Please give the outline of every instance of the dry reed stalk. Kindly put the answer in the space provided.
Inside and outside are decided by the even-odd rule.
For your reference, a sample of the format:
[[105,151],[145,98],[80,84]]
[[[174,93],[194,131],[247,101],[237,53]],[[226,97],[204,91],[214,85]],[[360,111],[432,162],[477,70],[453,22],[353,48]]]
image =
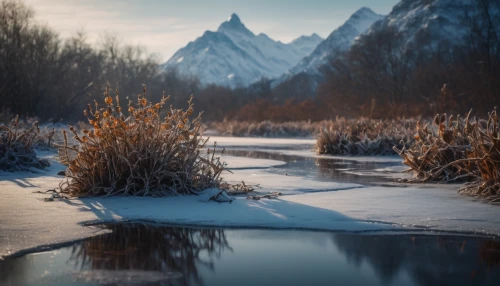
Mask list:
[[109,94],[109,89],[104,93],[105,105],[102,109],[96,101],[93,109],[89,103],[85,113],[94,130],[83,130],[84,136],[80,136],[74,127],[69,127],[79,146],[69,146],[66,131],[64,134],[65,142],[60,148],[59,153],[62,161],[68,165],[66,175],[70,179],[60,185],[61,191],[73,196],[108,196],[112,195],[131,196],[161,196],[183,194],[195,194],[205,189],[219,186],[220,176],[225,166],[213,152],[202,157],[201,153],[209,139],[202,139],[200,133],[200,116],[190,120],[193,110],[193,105],[190,99],[187,111],[170,107],[163,120],[159,115],[168,99],[164,97],[159,103],[153,104],[146,99],[146,87],[139,96],[136,106],[129,100],[127,118],[122,111],[117,91],[115,102]]

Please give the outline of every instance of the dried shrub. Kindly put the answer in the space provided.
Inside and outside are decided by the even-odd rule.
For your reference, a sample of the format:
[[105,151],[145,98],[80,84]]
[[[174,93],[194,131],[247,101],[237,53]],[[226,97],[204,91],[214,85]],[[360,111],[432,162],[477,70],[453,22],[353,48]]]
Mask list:
[[398,146],[402,148],[409,145],[412,140],[412,135],[414,132],[414,120],[374,120],[363,118],[355,120],[353,119],[347,119],[343,118],[338,118],[327,127],[322,129],[316,138],[316,151],[320,154],[343,155],[396,155],[393,150],[393,146]]
[[423,181],[448,181],[466,179],[468,172],[464,172],[455,166],[451,165],[447,168],[441,168],[457,160],[466,158],[466,151],[469,146],[467,138],[463,131],[463,121],[458,117],[453,122],[453,116],[440,115],[438,113],[431,124],[422,125],[421,120],[416,123],[416,133],[414,136],[415,142],[408,148],[399,148],[395,146],[394,150],[404,159],[403,163],[407,165],[417,173],[417,178]]
[[453,116],[447,118],[446,114],[442,115],[437,115],[433,123],[433,129],[427,125],[422,128],[420,124],[416,125],[418,132],[415,136],[416,140],[415,144],[407,150],[394,148],[404,159],[404,163],[417,173],[419,181],[440,181],[444,182],[467,181],[468,183],[465,187],[460,189],[460,193],[467,194],[487,199],[492,202],[500,202],[500,128],[496,108],[488,116],[488,120],[470,119],[470,112],[464,120],[458,118],[453,122]]
[[461,193],[486,198],[492,202],[496,202],[500,201],[500,127],[497,115],[496,108],[488,115],[489,117],[485,127],[477,120],[472,125],[469,121],[469,115],[466,119],[464,130],[471,146],[470,150],[467,153],[467,159],[454,162],[453,165],[459,166],[463,169],[469,171],[469,176],[473,177],[473,183],[460,190]]
[[48,138],[48,145],[50,145],[50,141],[54,131],[44,135],[41,134],[38,122],[34,122],[29,129],[20,128],[19,117],[17,115],[10,125],[0,125],[0,170],[13,172],[18,171],[33,171],[33,169],[44,169],[50,165],[50,164],[47,160],[38,158],[35,149],[35,148],[43,138]]
[[220,182],[220,175],[225,166],[213,152],[204,156],[200,154],[204,149],[208,140],[200,138],[200,115],[190,121],[193,110],[191,99],[187,111],[170,107],[163,120],[160,116],[168,99],[164,97],[159,103],[153,104],[146,99],[146,87],[139,96],[136,106],[129,100],[127,118],[121,108],[118,93],[114,102],[107,88],[104,94],[105,106],[101,109],[96,101],[93,109],[89,103],[85,114],[94,130],[83,130],[84,136],[80,136],[74,127],[69,128],[78,142],[78,146],[70,146],[65,132],[65,142],[61,147],[59,153],[62,161],[68,165],[66,176],[70,178],[61,185],[61,191],[74,196],[105,196],[114,195],[147,196],[161,196],[181,194],[195,194],[205,189],[218,186]]

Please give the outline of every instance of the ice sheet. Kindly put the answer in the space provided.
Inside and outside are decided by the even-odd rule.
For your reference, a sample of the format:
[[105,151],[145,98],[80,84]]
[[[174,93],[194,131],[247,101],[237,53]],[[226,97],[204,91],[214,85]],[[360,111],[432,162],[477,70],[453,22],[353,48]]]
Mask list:
[[221,160],[227,163],[227,168],[231,170],[238,169],[243,169],[262,168],[266,168],[278,166],[286,164],[286,162],[277,160],[263,159],[256,159],[248,160],[247,158],[232,156],[228,156],[221,156]]
[[239,146],[248,147],[283,147],[303,145],[308,145],[312,147],[317,142],[313,139],[298,139],[276,138],[258,138],[236,137],[211,136],[208,144],[209,146],[216,141],[218,146],[231,147]]
[[355,219],[396,223],[402,225],[427,229],[463,232],[473,232],[500,235],[500,207],[475,200],[470,197],[458,195],[456,191],[458,185],[438,185],[416,186],[411,185],[406,187],[371,187],[333,192],[304,194],[283,197],[284,200],[330,210],[334,210]]

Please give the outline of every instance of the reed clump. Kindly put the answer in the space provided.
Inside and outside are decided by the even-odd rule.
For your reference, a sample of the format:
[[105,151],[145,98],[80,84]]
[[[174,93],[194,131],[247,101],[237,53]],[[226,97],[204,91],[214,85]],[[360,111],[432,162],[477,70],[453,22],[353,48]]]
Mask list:
[[285,138],[312,137],[319,132],[322,127],[329,124],[329,121],[318,121],[320,122],[304,121],[274,122],[268,120],[266,121],[256,122],[229,120],[225,120],[221,122],[211,122],[207,125],[207,129],[215,130],[218,134],[226,136],[245,137],[258,137]]
[[470,117],[471,112],[464,118],[442,115],[437,115],[431,125],[427,124],[423,126],[418,122],[415,142],[410,148],[394,149],[404,159],[404,163],[417,173],[417,179],[421,181],[431,181],[452,182],[459,181],[468,183],[458,191],[464,194],[485,198],[491,202],[500,202],[500,128],[496,108],[488,115],[488,119],[484,120]]
[[397,120],[375,120],[364,118],[354,119],[337,118],[326,127],[322,128],[320,132],[316,137],[316,151],[320,154],[343,155],[363,155],[367,156],[378,155],[396,155],[393,150],[393,146],[397,146],[400,148],[407,147],[411,143],[414,131],[414,120],[407,120],[403,119]]
[[219,186],[221,174],[225,167],[218,157],[214,156],[215,152],[204,153],[208,139],[202,139],[200,133],[200,115],[191,119],[193,105],[190,99],[188,110],[164,108],[168,98],[164,97],[159,103],[152,103],[146,97],[146,88],[138,96],[137,103],[128,102],[128,117],[121,108],[118,91],[114,100],[109,94],[109,89],[104,94],[104,108],[96,101],[93,108],[90,103],[84,113],[92,126],[91,130],[84,129],[81,137],[74,127],[69,127],[79,145],[69,146],[67,132],[64,132],[65,142],[59,149],[60,160],[67,165],[66,175],[69,179],[61,184],[61,191],[72,196],[108,196],[112,195],[129,196],[162,196],[182,194],[195,194],[205,189]]
[[43,135],[41,134],[38,122],[36,121],[28,128],[21,126],[20,123],[19,116],[16,116],[14,120],[9,124],[4,124],[0,125],[0,170],[13,172],[20,171],[32,171],[35,169],[44,169],[51,165],[47,160],[38,158],[35,149],[44,139],[48,140],[48,146],[54,133],[53,131]]
[[[458,117],[454,120],[453,115],[448,116],[445,114],[440,115],[438,114],[431,123],[422,124],[419,120],[416,125],[416,132],[414,136],[415,142],[408,148],[402,148],[394,147],[394,150],[404,159],[403,163],[407,165],[416,172],[417,178],[422,181],[441,181],[448,182],[453,180],[457,181],[462,179],[466,180],[467,172],[450,163],[463,159],[467,157],[466,150],[470,147],[467,136],[464,132],[464,121]],[[449,166],[444,169],[443,166]]]

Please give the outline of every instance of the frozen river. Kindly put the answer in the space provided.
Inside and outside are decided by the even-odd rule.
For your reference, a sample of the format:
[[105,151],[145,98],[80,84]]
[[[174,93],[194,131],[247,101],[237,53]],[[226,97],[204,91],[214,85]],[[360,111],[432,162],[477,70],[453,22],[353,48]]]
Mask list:
[[[256,186],[256,192],[261,194],[278,191],[284,194],[276,199],[248,200],[244,197],[239,197],[230,204],[210,202],[207,198],[218,190],[208,190],[199,196],[164,198],[131,198],[127,197],[76,199],[65,201],[42,202],[47,195],[38,193],[57,187],[62,178],[55,174],[64,168],[55,161],[48,171],[37,174],[29,173],[0,173],[0,190],[2,199],[0,209],[0,256],[46,249],[52,245],[89,237],[107,231],[84,226],[102,222],[133,221],[147,221],[171,224],[209,227],[295,229],[377,234],[406,233],[416,234],[477,235],[491,237],[500,235],[500,208],[456,193],[459,185],[421,185],[400,183],[396,180],[407,175],[400,173],[405,169],[398,157],[337,157],[316,155],[313,151],[314,140],[235,138],[212,137],[211,141],[217,141],[219,147],[226,148],[224,159],[232,173],[223,174],[226,180],[235,183],[243,181]],[[54,158],[54,153],[42,153],[43,157]]]

